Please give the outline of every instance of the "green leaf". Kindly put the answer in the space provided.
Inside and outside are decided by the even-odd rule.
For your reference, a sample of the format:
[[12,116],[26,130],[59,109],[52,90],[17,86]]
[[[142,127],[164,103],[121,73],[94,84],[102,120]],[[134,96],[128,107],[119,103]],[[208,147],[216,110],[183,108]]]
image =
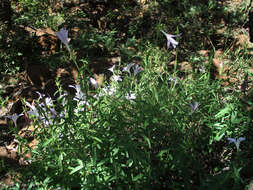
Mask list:
[[143,174],[140,174],[134,177],[132,177],[133,182],[134,181],[137,181],[143,177]]
[[84,168],[83,161],[79,159],[77,161],[79,165],[77,167],[73,168],[71,172],[70,171],[70,175],[71,175]]
[[214,129],[220,130],[228,125],[225,124],[217,123],[216,122],[213,126],[216,128]]
[[133,164],[134,163],[132,159],[129,159],[127,162],[128,167],[131,167]]
[[151,143],[148,137],[144,135],[143,136],[144,139],[147,143],[150,150],[151,148]]
[[102,139],[101,141],[98,137],[92,136],[90,136],[92,139],[100,143],[102,143]]
[[225,134],[225,133],[227,129],[228,128],[223,128],[222,130],[218,132],[214,138],[215,141],[220,141]]
[[63,153],[61,153],[58,160],[58,165],[61,172],[63,171],[63,163],[62,165],[63,157]]
[[114,148],[113,150],[113,154],[111,155],[115,156],[119,151],[119,148]]
[[168,150],[161,150],[158,154],[157,156],[160,157],[164,156],[162,155],[168,153]]
[[231,123],[234,124],[239,124],[241,121],[240,117],[239,119],[237,113],[238,112],[233,112],[231,116]]
[[232,111],[233,107],[233,105],[229,104],[230,105],[226,105],[228,106],[226,107],[220,111],[220,112],[215,115],[215,117],[216,119],[224,117],[225,115],[230,113]]
[[154,86],[152,89],[152,93],[153,92],[156,102],[158,102],[159,99],[157,90]]
[[47,140],[45,140],[47,141],[43,143],[42,146],[43,147],[45,147],[49,144],[55,139],[51,138]]

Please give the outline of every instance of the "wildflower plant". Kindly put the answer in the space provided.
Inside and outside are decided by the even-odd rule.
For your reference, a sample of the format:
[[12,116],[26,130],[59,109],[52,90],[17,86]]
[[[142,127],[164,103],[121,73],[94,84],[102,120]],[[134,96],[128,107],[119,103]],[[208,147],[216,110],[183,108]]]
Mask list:
[[[131,63],[122,68],[114,66],[110,68],[113,80],[109,80],[100,87],[89,90],[81,85],[70,85],[75,91],[73,95],[65,93],[58,101],[61,107],[59,112],[49,97],[43,97],[39,106],[27,104],[31,112],[45,127],[44,133],[37,133],[39,141],[32,165],[41,169],[33,172],[35,176],[42,175],[42,178],[48,177],[62,186],[71,187],[78,186],[87,189],[92,189],[100,187],[106,189],[115,186],[147,187],[157,181],[160,187],[170,185],[160,179],[161,175],[171,171],[172,176],[162,175],[174,184],[173,178],[178,177],[183,180],[186,185],[189,179],[194,179],[190,173],[195,172],[204,173],[202,177],[212,176],[208,173],[214,170],[206,171],[195,162],[205,163],[214,152],[212,147],[220,145],[220,135],[233,130],[222,122],[226,114],[216,118],[223,105],[218,104],[217,93],[220,90],[216,83],[211,84],[203,78],[199,78],[195,81],[191,79],[182,80],[176,78],[177,85],[171,85],[174,80],[174,76],[167,72],[160,73],[154,68],[167,66],[161,61],[154,62],[165,55],[151,47],[146,54],[147,58],[140,64]],[[37,171],[48,169],[57,172],[57,175],[49,174],[42,174]],[[87,86],[96,85],[89,75],[84,82]],[[185,112],[184,107],[186,101],[190,103],[190,115]],[[216,167],[217,172],[222,172],[223,164],[219,163]],[[198,110],[200,104],[202,111],[192,117],[191,115]],[[244,139],[230,141],[238,144]],[[203,153],[199,151],[201,146],[201,150],[207,150]],[[160,163],[154,167],[153,162]],[[195,97],[196,101],[192,101],[191,97]],[[204,159],[199,155],[205,154]],[[223,123],[223,127],[216,127]],[[61,180],[56,176],[62,176]]]
[[179,43],[173,38],[181,36],[179,35],[181,34],[176,35],[172,35],[167,33],[162,30],[161,31],[165,36],[167,40],[167,50],[168,48],[169,50],[171,43],[174,49],[176,48],[176,47]]
[[[226,168],[234,161],[229,156],[232,150],[228,149],[224,143],[224,137],[234,134],[241,135],[251,131],[251,124],[250,113],[236,93],[228,93],[220,80],[213,80],[211,71],[207,69],[202,73],[191,71],[191,77],[186,77],[179,67],[170,68],[170,63],[175,59],[175,52],[165,52],[155,45],[157,41],[152,38],[154,26],[150,26],[150,31],[145,35],[142,28],[138,28],[145,19],[129,19],[129,24],[119,27],[112,21],[104,31],[102,24],[98,29],[92,27],[82,11],[78,13],[85,28],[77,38],[79,51],[75,52],[68,39],[68,30],[62,28],[56,33],[58,38],[66,47],[70,54],[70,59],[75,63],[79,73],[82,77],[77,79],[75,85],[70,85],[69,93],[59,89],[60,96],[56,100],[51,98],[47,95],[41,94],[37,103],[25,103],[29,117],[34,120],[36,128],[34,135],[38,143],[33,151],[32,162],[28,167],[21,168],[28,180],[20,180],[21,187],[31,187],[39,189],[187,189],[205,189],[209,187],[214,189],[244,189],[247,180],[242,182],[239,172],[246,168],[243,164],[238,166],[236,172],[232,172],[233,168]],[[154,11],[164,7],[169,8],[169,13],[161,11],[162,19],[151,16],[152,21],[165,22],[169,19],[171,28],[178,27],[186,32],[184,38],[186,43],[182,44],[182,52],[177,50],[176,61],[187,60],[191,61],[186,54],[195,58],[195,49],[211,46],[209,42],[204,46],[201,40],[197,40],[197,35],[186,36],[195,31],[206,34],[202,27],[205,22],[194,26],[187,24],[200,20],[187,17],[189,9],[191,15],[197,18],[201,18],[203,8],[212,6],[212,11],[205,9],[209,13],[214,12],[215,1],[211,1],[207,6],[194,6],[199,2],[191,1],[179,2],[176,10],[170,1],[160,1],[151,6],[156,6]],[[103,84],[99,86],[88,69],[81,71],[79,67],[80,63],[93,65],[87,61],[99,56],[110,57],[115,55],[120,56],[120,61],[116,63],[110,68]],[[162,30],[160,35],[165,35],[167,42],[167,49],[179,46],[178,35],[171,35]],[[120,10],[113,13],[109,11],[100,23],[107,21],[107,16],[111,19],[121,19]],[[225,139],[231,143],[235,144],[237,151],[246,137]],[[245,148],[239,152],[243,163],[251,154]],[[186,15],[182,20],[172,12],[182,11],[179,15]],[[130,40],[123,39],[130,34],[135,36]],[[250,133],[245,146],[250,147]],[[233,60],[245,59],[248,55],[236,59],[233,54]],[[127,31],[128,25],[132,25],[132,31]],[[209,31],[208,36],[217,32]],[[115,27],[118,31],[109,30]],[[209,61],[214,57],[210,56]],[[121,10],[121,6],[116,6]],[[137,21],[135,25],[131,23]]]
[[60,40],[66,47],[70,54],[70,57],[75,64],[78,70],[79,70],[79,66],[78,65],[75,57],[72,50],[70,49],[69,44],[68,34],[68,30],[64,29],[66,28],[61,28],[60,31],[56,32],[56,35]]
[[[32,117],[32,118],[36,119],[44,125],[44,126],[53,125],[53,123],[55,119],[63,117],[65,115],[61,114],[57,113],[57,112],[54,107],[53,100],[52,101],[51,97],[44,97],[45,98],[40,98],[41,102],[42,103],[35,104],[37,103],[30,104],[29,102],[25,102],[26,106],[30,108],[31,109],[27,111],[28,116]],[[40,93],[39,92],[40,97],[43,97]]]

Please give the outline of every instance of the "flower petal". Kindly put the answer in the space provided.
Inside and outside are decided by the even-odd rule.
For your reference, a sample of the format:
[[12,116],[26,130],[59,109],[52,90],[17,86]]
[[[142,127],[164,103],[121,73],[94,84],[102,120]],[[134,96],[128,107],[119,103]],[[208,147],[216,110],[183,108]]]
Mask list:
[[114,72],[115,65],[114,65],[107,70],[111,71],[113,74]]
[[124,97],[128,100],[132,100],[136,99],[136,95],[133,93],[129,93]]
[[235,138],[228,138],[226,139],[230,142],[228,143],[233,143],[231,142],[236,143],[237,142]]
[[239,137],[237,141],[240,142],[244,141],[245,140],[247,139],[244,137]]
[[174,49],[176,48],[176,47],[179,43],[174,39],[172,38],[180,36],[181,34],[176,35],[172,35],[167,33],[162,30],[160,31],[166,36],[167,42],[167,49],[169,49],[171,43]]
[[112,78],[114,81],[122,81],[122,78],[118,75],[113,75]]
[[67,48],[70,52],[70,49],[68,43],[68,30],[67,30],[63,28],[61,28],[60,31],[56,32],[56,36],[60,39],[62,43],[66,45]]
[[141,66],[137,65],[135,65],[134,70],[134,76],[135,76],[143,70],[143,68]]
[[62,42],[63,43],[66,45],[68,44],[68,30],[67,30],[63,28],[61,28],[59,32],[56,32],[56,35]]
[[97,81],[93,78],[89,77],[91,78],[89,79],[91,83],[91,85],[95,88],[99,87],[98,86],[98,85]]
[[14,123],[16,126],[17,124],[17,120],[19,117],[23,115],[24,114],[16,114],[16,113],[12,115],[8,115],[4,117],[11,119]]
[[196,101],[192,103],[191,102],[190,107],[192,111],[192,113],[196,111],[198,107],[199,103],[198,105],[198,101],[197,103]]
[[132,67],[136,64],[135,63],[131,63],[129,64],[125,67],[123,69],[123,73],[125,71],[129,73],[130,75],[130,71],[131,67]]

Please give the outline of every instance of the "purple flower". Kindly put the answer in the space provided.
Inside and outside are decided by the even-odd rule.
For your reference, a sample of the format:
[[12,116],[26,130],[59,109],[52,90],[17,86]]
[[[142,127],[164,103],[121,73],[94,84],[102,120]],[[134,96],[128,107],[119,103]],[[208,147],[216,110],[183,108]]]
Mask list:
[[178,44],[178,42],[174,39],[172,38],[177,37],[181,36],[179,35],[181,34],[177,35],[172,35],[167,33],[162,30],[160,31],[166,36],[167,40],[167,49],[171,48],[170,47],[170,45],[171,43],[174,49],[175,49]]
[[59,32],[56,32],[56,36],[60,39],[62,43],[66,45],[67,48],[70,52],[70,50],[68,42],[68,30],[64,29],[66,28],[61,28]]

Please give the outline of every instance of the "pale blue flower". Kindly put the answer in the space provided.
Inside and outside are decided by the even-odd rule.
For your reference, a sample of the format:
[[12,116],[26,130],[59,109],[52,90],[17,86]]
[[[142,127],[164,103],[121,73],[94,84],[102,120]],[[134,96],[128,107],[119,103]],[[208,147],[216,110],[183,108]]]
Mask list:
[[189,104],[191,109],[191,113],[189,114],[191,114],[196,111],[199,105],[198,102],[194,102],[190,104]]
[[77,91],[76,92],[74,100],[78,101],[79,100],[85,100],[86,98],[86,97],[82,91],[81,92],[81,88],[80,85],[69,85],[69,87],[73,88]]
[[125,67],[123,69],[123,73],[124,71],[129,73],[130,75],[130,70],[135,64],[136,63],[131,63],[129,64]]
[[62,105],[64,106],[67,105],[67,98],[69,94],[66,92],[65,92],[59,96],[59,100],[60,100]]
[[167,40],[167,49],[171,48],[170,47],[170,45],[171,43],[174,49],[175,49],[178,44],[178,42],[174,39],[173,38],[181,36],[179,35],[181,34],[177,35],[172,35],[167,33],[162,30],[160,31],[166,36]]
[[228,138],[226,139],[230,142],[228,143],[234,143],[236,145],[237,151],[241,150],[239,148],[241,142],[247,139],[244,137],[239,137],[238,139],[234,138]]
[[98,88],[98,84],[96,80],[95,79],[90,77],[90,79],[89,79],[91,84],[94,88]]
[[143,68],[141,66],[137,65],[135,65],[134,70],[134,76],[136,76],[139,72],[143,71]]
[[31,108],[31,110],[26,112],[28,113],[26,114],[30,115],[39,116],[39,111],[35,106],[30,104],[31,103],[25,102],[27,106]]
[[200,73],[202,73],[202,74],[206,72],[206,70],[204,66],[201,66],[199,69]]
[[74,96],[73,100],[77,101],[79,105],[85,104],[85,105],[89,106],[89,104],[86,100],[86,96],[85,95],[81,90],[81,89],[80,85],[76,85],[72,86],[74,85],[69,85],[69,87],[74,88],[76,91],[75,98]]
[[118,75],[113,75],[112,78],[112,80],[117,81],[122,81],[122,78]]
[[128,100],[132,100],[136,99],[136,95],[133,93],[129,93],[124,97]]
[[16,113],[12,115],[3,116],[10,119],[14,122],[15,126],[17,126],[17,119],[24,114],[16,114]]
[[27,113],[30,117],[31,115],[35,117],[45,125],[43,126],[51,125],[53,124],[53,120],[56,118],[61,118],[65,116],[65,114],[58,114],[54,108],[53,101],[51,98],[52,97],[46,97],[42,103],[38,104],[38,106],[37,107],[27,102],[25,102],[26,104],[31,110],[27,111]]
[[60,31],[56,32],[56,36],[60,39],[62,43],[66,45],[67,49],[70,51],[68,40],[68,30],[64,29],[66,28],[61,28]]
[[104,90],[103,91],[110,96],[114,95],[116,93],[116,89],[113,87],[107,87],[102,89]]
[[[43,124],[47,125],[48,123],[46,118],[45,117],[41,117],[39,110],[33,105],[29,104],[31,103],[25,102],[27,106],[31,108],[31,110],[29,111],[27,111],[27,113],[29,116],[33,115],[34,116],[39,120],[43,122]],[[42,107],[41,109],[45,111]]]
[[39,100],[40,100],[46,96],[45,94],[41,93],[38,91],[35,92],[39,95],[38,101]]
[[175,77],[169,77],[168,79],[170,82],[174,82],[175,84],[179,83],[176,81],[179,80]]
[[114,72],[115,65],[114,65],[107,70],[111,71],[113,74]]
[[51,97],[46,97],[45,100],[44,105],[50,107],[54,106],[53,105],[53,99],[52,101]]
[[128,64],[126,67],[124,67],[122,71],[124,72],[124,71],[129,73],[130,74],[131,73],[130,70],[133,66],[134,76],[135,76],[140,72],[144,69],[143,68],[137,64],[133,63]]

